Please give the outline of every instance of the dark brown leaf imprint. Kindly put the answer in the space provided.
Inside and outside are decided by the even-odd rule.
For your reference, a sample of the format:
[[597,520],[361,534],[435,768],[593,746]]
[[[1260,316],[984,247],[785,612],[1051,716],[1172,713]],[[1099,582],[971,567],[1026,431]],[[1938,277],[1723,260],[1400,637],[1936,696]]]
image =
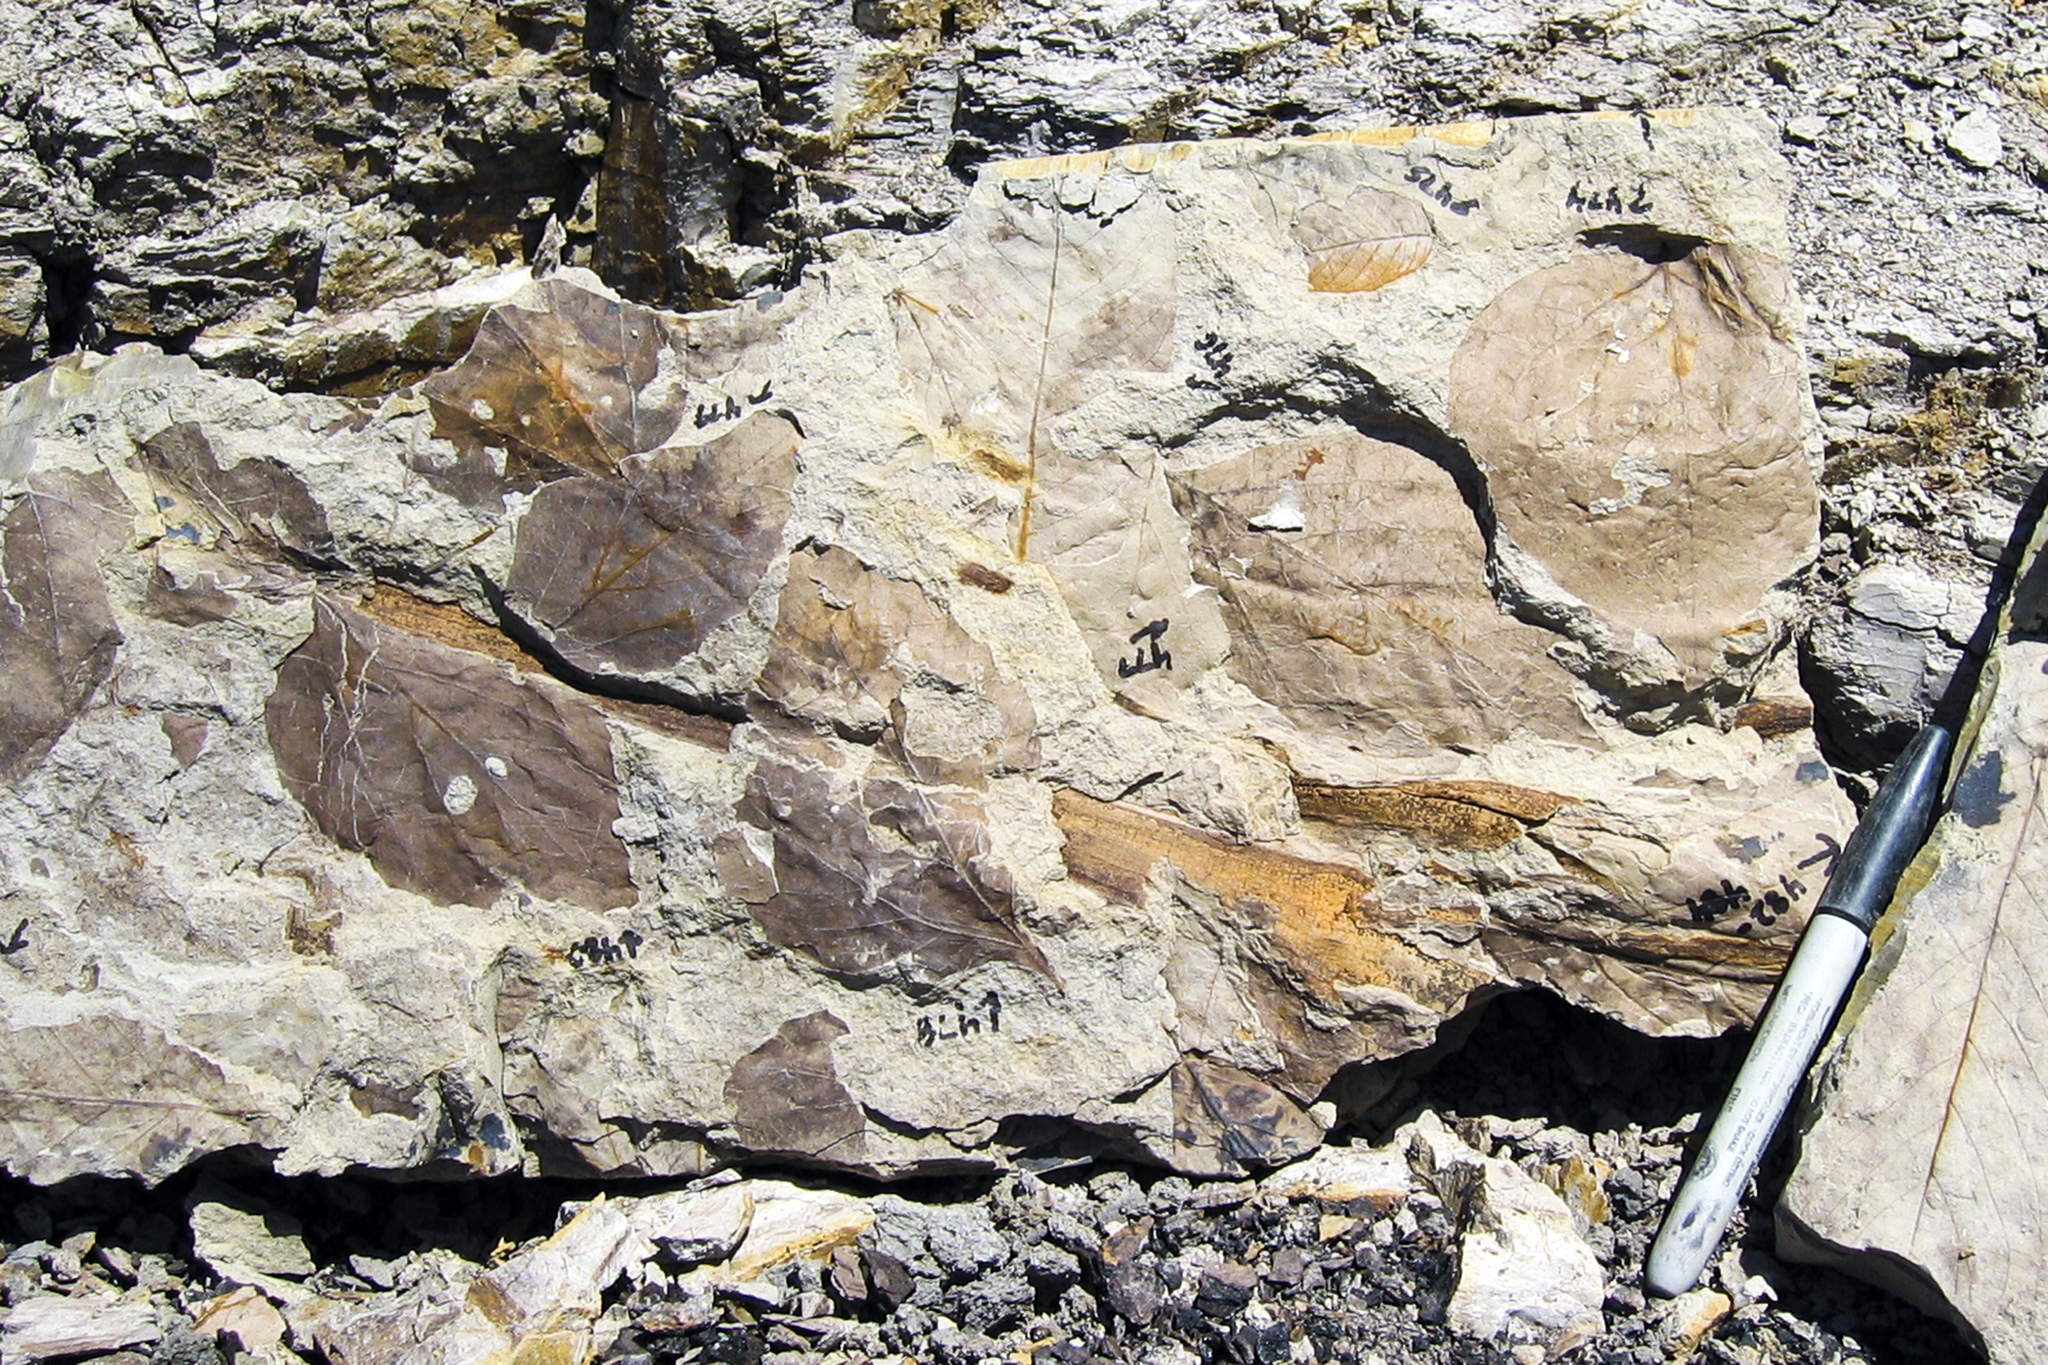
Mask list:
[[1013,181],[1002,199],[971,202],[930,265],[905,279],[893,299],[899,354],[943,444],[995,474],[1024,486],[1014,548],[1020,559],[1029,554],[1037,460],[1048,447],[1046,426],[1099,391],[1118,369],[1164,370],[1169,366],[1175,306],[1172,214],[1163,199],[1142,182],[1105,175],[1087,203],[1068,207],[1064,181]]
[[309,557],[329,555],[334,543],[323,510],[293,473],[274,460],[255,458],[222,469],[202,426],[196,423],[175,423],[143,441],[131,463],[149,477],[159,514],[168,525],[167,538],[210,544],[223,537],[245,550],[258,548],[251,542],[265,541]]
[[1324,1130],[1293,1099],[1246,1071],[1204,1058],[1184,1057],[1170,1072],[1177,1168],[1215,1174],[1237,1174],[1249,1168],[1274,1167],[1302,1156],[1320,1145]]
[[454,442],[476,468],[445,471],[459,481],[490,483],[493,461],[475,457],[488,448],[503,451],[503,480],[520,487],[576,469],[609,474],[626,455],[649,451],[667,440],[684,418],[686,393],[678,380],[679,359],[669,354],[670,336],[661,317],[649,309],[605,297],[558,278],[539,283],[536,305],[508,304],[490,310],[464,360],[420,386],[435,413],[437,434]]
[[818,723],[855,742],[878,743],[920,781],[978,783],[993,772],[1030,767],[1038,760],[1033,707],[1022,688],[998,675],[992,654],[916,586],[872,571],[844,549],[830,548],[793,555],[767,666],[759,684],[762,695],[784,714]]
[[268,733],[284,782],[322,831],[345,848],[364,851],[386,882],[445,903],[486,904],[509,885],[599,909],[630,903],[635,895],[624,848],[611,829],[619,814],[608,731],[590,705],[552,681],[516,678],[506,664],[394,630],[335,602],[317,599],[314,632],[282,665],[267,710]]
[[797,467],[797,429],[784,418],[757,412],[702,446],[673,445],[620,461],[617,476],[578,476],[539,489],[519,529],[508,593],[513,608],[543,629],[566,659],[593,673],[607,668],[629,673],[667,670],[700,646],[712,631],[741,612],[780,553]]
[[1430,259],[1435,236],[1427,211],[1411,199],[1381,189],[1359,186],[1340,202],[1317,200],[1300,209],[1293,230],[1294,239],[1310,254],[1309,287],[1316,292],[1370,292],[1419,269]]
[[736,1062],[725,1087],[725,1098],[735,1109],[734,1133],[748,1152],[831,1157],[836,1160],[858,1159],[863,1153],[864,1112],[836,1076],[831,1044],[849,1031],[844,1022],[823,1009],[784,1023],[773,1037]]
[[1191,525],[1196,578],[1220,594],[1231,639],[1230,673],[1303,726],[1340,729],[1401,747],[1484,746],[1524,729],[1554,740],[1591,736],[1573,699],[1572,680],[1545,653],[1556,637],[1500,613],[1487,588],[1485,548],[1472,513],[1448,473],[1407,448],[1339,430],[1263,447],[1172,480],[1176,504]]
[[1818,497],[1802,441],[1806,368],[1780,317],[1788,289],[1783,265],[1715,245],[1662,264],[1619,252],[1588,254],[1521,279],[1486,308],[1452,360],[1450,423],[1485,468],[1500,526],[1563,587],[1624,633],[1643,630],[1660,638],[1690,675],[1711,671],[1729,640],[1752,625],[1762,594],[1811,559],[1817,545]]
[[739,818],[772,834],[774,893],[750,909],[771,942],[814,958],[835,974],[857,981],[939,982],[986,962],[1006,961],[1051,975],[1045,959],[1018,923],[1010,879],[990,856],[985,813],[974,794],[956,789],[925,789],[885,776],[855,783],[811,763],[831,756],[827,741],[809,741],[761,758],[748,783]]
[[129,508],[105,474],[61,470],[32,476],[25,493],[0,523],[0,781],[14,781],[39,764],[108,677],[121,641],[97,559],[120,539]]

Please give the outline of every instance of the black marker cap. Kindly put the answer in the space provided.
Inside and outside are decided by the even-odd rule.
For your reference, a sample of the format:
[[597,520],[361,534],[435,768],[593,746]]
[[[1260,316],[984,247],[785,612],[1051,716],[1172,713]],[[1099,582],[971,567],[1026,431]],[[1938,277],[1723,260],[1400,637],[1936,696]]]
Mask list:
[[1927,838],[1945,778],[1955,736],[1946,726],[1931,724],[1923,727],[1900,756],[1844,847],[1817,905],[1816,913],[1829,912],[1851,920],[1868,932],[1889,904],[1898,879]]

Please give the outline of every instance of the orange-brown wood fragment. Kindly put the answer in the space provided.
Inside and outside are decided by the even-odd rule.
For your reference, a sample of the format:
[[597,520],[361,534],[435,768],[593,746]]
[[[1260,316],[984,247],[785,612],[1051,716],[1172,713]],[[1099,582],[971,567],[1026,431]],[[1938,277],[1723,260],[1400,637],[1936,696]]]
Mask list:
[[1187,883],[1229,904],[1256,910],[1288,964],[1317,995],[1335,1002],[1339,984],[1368,985],[1396,991],[1440,1012],[1454,1009],[1478,982],[1466,968],[1429,958],[1381,926],[1381,904],[1369,880],[1352,868],[1233,842],[1124,805],[1097,801],[1068,789],[1055,793],[1054,815],[1066,837],[1064,853],[1070,876],[1119,901],[1138,905],[1155,871],[1165,863]]
[[1525,834],[1527,826],[1548,819],[1571,799],[1554,793],[1488,781],[1422,781],[1362,787],[1347,787],[1297,780],[1293,786],[1302,815],[1344,825],[1360,825],[1407,830],[1423,835],[1439,846],[1485,851],[1502,847]]
[[1735,726],[1752,728],[1765,738],[1773,738],[1810,729],[1813,722],[1813,708],[1810,702],[1800,697],[1759,697],[1737,709],[1732,718]]

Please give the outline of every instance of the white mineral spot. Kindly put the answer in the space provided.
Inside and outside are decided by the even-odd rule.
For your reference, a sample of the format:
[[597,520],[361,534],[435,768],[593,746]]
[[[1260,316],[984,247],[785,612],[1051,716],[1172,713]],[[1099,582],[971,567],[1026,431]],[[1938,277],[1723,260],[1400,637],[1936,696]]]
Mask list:
[[503,759],[494,755],[485,758],[484,767],[492,776],[501,779],[507,777],[509,770],[507,765]]
[[477,799],[478,790],[474,780],[465,774],[459,774],[447,781],[442,794],[442,804],[445,811],[451,815],[460,816],[472,809]]
[[1283,531],[1301,531],[1306,524],[1298,485],[1289,483],[1282,491],[1272,506],[1268,510],[1249,519],[1249,527],[1254,530]]
[[491,421],[495,416],[495,410],[487,400],[481,397],[473,398],[469,405],[469,414],[477,421]]

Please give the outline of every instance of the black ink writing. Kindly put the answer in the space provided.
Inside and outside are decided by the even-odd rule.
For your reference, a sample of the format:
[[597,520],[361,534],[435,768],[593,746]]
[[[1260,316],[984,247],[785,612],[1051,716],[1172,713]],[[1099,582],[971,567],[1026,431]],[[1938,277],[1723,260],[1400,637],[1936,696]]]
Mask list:
[[1771,927],[1792,909],[1793,904],[1808,890],[1803,882],[1781,874],[1775,886],[1767,887],[1760,893],[1747,886],[1739,886],[1724,877],[1718,887],[1710,887],[1686,901],[1689,917],[1695,925],[1711,925],[1732,913],[1746,916],[1745,921],[1733,929],[1736,934],[1749,934],[1755,926]]
[[638,949],[646,940],[635,931],[629,929],[620,934],[616,943],[609,937],[592,935],[570,946],[564,954],[571,965],[580,969],[618,962],[627,957],[637,958]]
[[1441,206],[1460,216],[1467,216],[1478,204],[1478,200],[1460,199],[1456,197],[1448,182],[1439,171],[1426,166],[1417,165],[1408,167],[1405,178]]
[[0,944],[0,955],[11,956],[29,946],[26,930],[29,922],[27,918],[22,918],[8,941]]
[[1564,198],[1565,207],[1582,212],[1596,212],[1644,214],[1652,210],[1652,203],[1647,194],[1646,184],[1639,184],[1632,197],[1624,198],[1623,187],[1617,186],[1583,188],[1576,179]]
[[1825,863],[1824,874],[1831,874],[1841,851],[1841,845],[1832,837],[1823,833],[1816,833],[1816,838],[1820,846],[1820,850],[1797,864],[1797,868],[1804,869]]
[[1187,386],[1193,389],[1220,390],[1222,381],[1228,377],[1234,363],[1234,355],[1229,346],[1214,331],[1206,333],[1194,345],[1211,374],[1211,377],[1191,376],[1186,380]]
[[1161,641],[1169,626],[1169,620],[1163,618],[1152,621],[1131,635],[1128,640],[1135,645],[1149,645],[1149,656],[1142,647],[1132,659],[1126,660],[1119,655],[1117,666],[1119,676],[1126,678],[1150,671],[1172,668],[1172,653],[1161,649]]
[[999,1033],[1002,1002],[997,992],[991,990],[984,993],[978,1002],[970,1007],[949,998],[919,1014],[915,1027],[916,1040],[922,1047],[930,1048],[941,1042],[961,1039],[979,1034],[985,1030],[991,1033]]
[[764,381],[758,394],[748,396],[744,402],[727,394],[722,404],[715,400],[707,404],[701,403],[695,408],[694,425],[700,430],[720,422],[737,419],[750,407],[757,407],[772,398],[772,381]]

